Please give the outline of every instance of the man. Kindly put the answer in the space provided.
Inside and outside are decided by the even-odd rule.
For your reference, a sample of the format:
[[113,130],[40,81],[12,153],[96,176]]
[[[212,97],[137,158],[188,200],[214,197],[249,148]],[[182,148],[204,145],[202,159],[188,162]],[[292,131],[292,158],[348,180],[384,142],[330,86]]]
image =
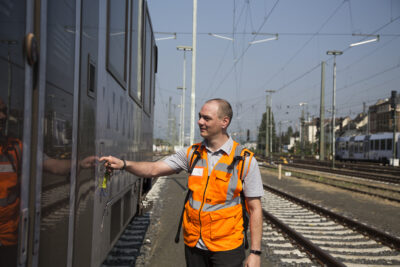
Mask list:
[[[246,161],[243,153],[238,145],[227,133],[227,129],[232,119],[232,108],[226,100],[220,99],[211,99],[204,104],[199,113],[198,123],[203,142],[180,151],[162,161],[154,162],[136,162],[121,160],[111,156],[99,158],[106,161],[105,165],[115,169],[124,169],[138,176],[147,178],[168,175],[184,170],[189,172],[188,186],[190,191],[189,199],[185,204],[185,213],[183,217],[183,229],[185,245],[185,255],[187,266],[241,266],[245,257],[243,242],[243,211],[239,193],[243,190],[250,218],[251,252],[245,262],[245,266],[260,266],[261,259],[262,211],[260,198],[263,194],[261,178],[257,163],[252,154],[247,151],[247,158],[250,162]],[[245,162],[249,164],[246,172],[242,171],[246,167]],[[243,172],[242,181],[239,177]]]
[[16,266],[17,259],[18,232],[20,199],[19,194],[20,181],[19,180],[21,159],[22,155],[22,142],[16,138],[9,137],[5,130],[7,122],[7,107],[0,97],[0,267],[6,266],[9,267]]

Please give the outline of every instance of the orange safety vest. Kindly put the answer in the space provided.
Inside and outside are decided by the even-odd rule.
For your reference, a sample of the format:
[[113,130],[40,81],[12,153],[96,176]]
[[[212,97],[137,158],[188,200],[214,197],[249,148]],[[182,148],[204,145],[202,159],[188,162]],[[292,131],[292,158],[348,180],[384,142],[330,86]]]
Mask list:
[[[196,246],[200,236],[204,243],[210,251],[225,251],[234,249],[243,244],[243,212],[240,194],[242,190],[242,184],[241,177],[246,177],[253,154],[249,150],[245,149],[234,141],[232,151],[229,156],[224,153],[209,175],[208,174],[208,164],[206,148],[199,143],[188,148],[187,155],[190,169],[196,156],[194,152],[198,150],[200,157],[189,176],[188,185],[190,192],[189,198],[185,205],[185,210],[183,218],[183,229],[184,241],[187,246],[192,247]],[[246,151],[250,157],[243,157]],[[238,157],[245,160],[236,161]]]
[[0,144],[0,244],[6,246],[18,244],[18,236],[19,214],[20,207],[19,184],[18,177],[20,168],[22,152],[22,143],[16,139],[8,139],[6,144]]

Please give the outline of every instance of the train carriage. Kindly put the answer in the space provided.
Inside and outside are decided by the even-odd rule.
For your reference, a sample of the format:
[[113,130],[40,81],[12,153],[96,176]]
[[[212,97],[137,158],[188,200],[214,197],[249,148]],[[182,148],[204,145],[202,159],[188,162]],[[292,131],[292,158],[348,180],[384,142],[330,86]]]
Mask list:
[[[104,167],[96,161],[101,156],[110,154],[130,160],[152,160],[153,123],[154,119],[155,75],[157,67],[157,51],[149,11],[145,0],[41,0],[27,1],[2,1],[0,9],[0,78],[2,111],[8,118],[1,123],[1,147],[14,146],[10,140],[19,140],[23,146],[16,171],[1,167],[11,165],[6,158],[0,165],[0,186],[4,187],[5,174],[15,178],[18,195],[14,203],[15,215],[12,219],[0,214],[0,226],[8,225],[10,221],[15,227],[11,229],[13,236],[6,241],[5,234],[0,231],[0,265],[8,260],[5,266],[100,266],[104,259],[131,218],[137,213],[144,186],[144,179],[121,171],[114,173],[111,179],[104,180]],[[0,202],[4,207],[11,202],[9,195],[6,202]]]
[[[386,164],[390,162],[393,157],[393,133],[386,132],[388,133],[380,133],[368,135],[362,135],[342,137],[337,138],[337,152],[336,156],[338,160],[363,161],[368,161],[381,162]],[[399,159],[400,151],[400,133],[396,133],[395,139],[396,141],[396,152],[395,159]]]
[[393,137],[393,133],[381,133],[379,134],[375,134],[371,135],[370,140],[370,145],[369,160],[383,162],[388,163],[389,159],[393,157],[392,149]]
[[336,143],[336,156],[338,160],[347,159],[349,158],[349,143],[350,137],[346,136],[347,137],[338,137]]

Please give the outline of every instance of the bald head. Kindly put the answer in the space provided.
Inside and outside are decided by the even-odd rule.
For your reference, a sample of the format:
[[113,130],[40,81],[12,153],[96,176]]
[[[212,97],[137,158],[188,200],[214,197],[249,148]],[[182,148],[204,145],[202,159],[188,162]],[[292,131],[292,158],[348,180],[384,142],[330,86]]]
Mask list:
[[221,119],[225,117],[227,117],[229,118],[229,122],[228,127],[233,117],[233,113],[232,108],[229,102],[223,99],[219,98],[214,98],[216,99],[211,99],[207,101],[206,102],[206,103],[210,103],[213,102],[218,104],[218,115],[219,119]]

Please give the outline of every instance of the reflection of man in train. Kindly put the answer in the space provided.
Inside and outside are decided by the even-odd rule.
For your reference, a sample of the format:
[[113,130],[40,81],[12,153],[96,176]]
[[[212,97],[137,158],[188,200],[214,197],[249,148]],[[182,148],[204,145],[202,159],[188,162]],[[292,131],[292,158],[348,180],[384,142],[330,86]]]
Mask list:
[[17,257],[18,232],[20,199],[19,196],[19,177],[21,168],[22,144],[20,140],[16,138],[9,137],[5,132],[7,121],[7,107],[0,97],[0,266],[15,266]]
[[199,113],[198,123],[203,142],[191,146],[187,149],[178,152],[161,161],[153,162],[136,162],[122,160],[111,156],[99,158],[106,161],[105,165],[115,169],[124,169],[140,177],[155,177],[163,175],[170,175],[185,169],[189,174],[188,185],[190,192],[187,198],[183,220],[183,233],[185,244],[185,255],[187,266],[241,266],[245,257],[244,246],[244,229],[246,217],[244,210],[244,198],[249,214],[251,240],[250,253],[244,266],[260,266],[262,226],[262,214],[260,198],[263,194],[263,188],[259,169],[256,161],[250,151],[243,149],[228,135],[227,130],[232,118],[232,109],[230,104],[222,99],[212,99],[205,103]]
[[[21,172],[22,144],[19,139],[11,137],[5,132],[8,116],[7,111],[7,107],[0,97],[0,267],[9,267],[16,266],[17,260],[18,234],[20,203],[20,178]],[[59,159],[51,158],[44,154],[43,167],[43,171],[58,175],[68,175],[71,168],[71,159]],[[89,156],[78,162],[78,169],[90,168],[94,166],[98,159],[96,156]]]

